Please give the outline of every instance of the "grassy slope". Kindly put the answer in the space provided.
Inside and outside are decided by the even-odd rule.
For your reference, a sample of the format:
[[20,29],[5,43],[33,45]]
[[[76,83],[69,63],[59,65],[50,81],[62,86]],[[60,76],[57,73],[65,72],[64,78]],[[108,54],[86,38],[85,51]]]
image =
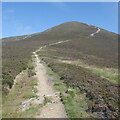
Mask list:
[[[98,63],[97,66],[94,62],[94,65],[89,62],[88,63],[89,59],[87,57],[88,61],[86,62],[82,59],[79,58],[79,53],[76,52],[76,53],[73,54],[70,53],[69,55],[69,51],[68,53],[67,48],[66,50],[59,47],[58,46],[55,48],[54,46],[52,47],[46,48],[46,49],[41,51],[40,54],[43,57],[48,57],[55,60],[55,61],[62,62],[68,64],[72,64],[78,66],[82,66],[80,67],[86,68],[92,72],[93,73],[99,76],[108,80],[113,83],[118,84],[118,69],[114,68],[110,67],[112,68],[108,68],[104,66],[105,67],[102,67],[103,65],[98,66]],[[95,58],[93,59],[98,59],[99,61],[99,58]],[[75,57],[74,58],[74,54],[77,56]],[[57,49],[56,51],[56,48],[58,48]]]
[[[114,69],[112,68],[117,69],[117,53],[118,49],[117,42],[117,35],[104,30],[101,30],[99,34],[97,34],[93,37],[88,39],[87,37],[92,33],[96,31],[96,30],[97,29],[92,26],[88,26],[88,25],[76,22],[68,22],[55,27],[42,33],[38,34],[36,34],[33,36],[20,41],[10,42],[5,42],[5,44],[3,44],[3,87],[7,85],[12,86],[14,77],[20,72],[24,69],[28,68],[27,67],[28,60],[30,59],[31,54],[34,50],[39,48],[41,46],[58,41],[62,41],[67,39],[71,40],[70,42],[53,46],[49,47],[45,52],[44,50],[44,57],[48,57],[51,58],[52,63],[56,57],[57,55],[57,59],[62,58],[72,61],[80,60],[84,63],[90,66],[95,66],[96,68],[100,67],[100,69],[107,68]],[[68,86],[71,83],[71,85],[70,86],[79,82],[83,79],[83,87],[85,84],[85,86],[90,83],[85,82],[90,79],[92,79],[89,81],[92,81],[96,83],[94,87],[95,88],[101,90],[103,87],[103,93],[105,92],[104,96],[106,97],[110,94],[107,95],[106,90],[115,89],[112,91],[113,100],[117,99],[115,95],[114,97],[114,91],[115,93],[116,91],[117,86],[109,82],[105,79],[100,78],[102,77],[91,73],[92,72],[84,68],[84,66],[78,67],[77,66],[60,63],[55,63],[55,66],[57,66],[62,69],[57,69],[58,74],[60,72],[58,71],[63,71],[68,67],[72,73],[72,78],[65,80]],[[74,76],[79,73],[76,69],[80,69],[79,74],[81,73],[81,79],[79,79],[79,76]],[[5,40],[12,40],[12,38],[8,38]],[[7,92],[5,88],[4,90],[3,88],[5,94]],[[74,69],[76,70],[72,71],[73,67]],[[82,74],[81,71],[85,71]],[[99,83],[98,80],[102,81]],[[68,77],[69,75],[71,73],[68,73]],[[92,75],[94,79],[91,78]],[[72,82],[67,82],[67,80]],[[82,86],[82,85],[79,84],[79,86]],[[43,53],[41,56],[43,57]],[[92,90],[91,88],[90,86],[90,90]],[[99,87],[98,82],[100,85]],[[114,109],[113,106],[112,109]],[[115,114],[117,113],[112,113]]]
[[[36,93],[37,91],[35,87],[37,84],[37,79],[32,75],[34,74],[31,74],[34,69],[34,66],[30,64],[28,70],[23,71],[22,75],[19,75],[19,81],[16,81],[16,85],[11,90],[8,95],[4,96],[3,97],[3,110],[2,117],[5,118],[32,118],[40,108],[41,107],[40,105],[32,106],[28,109],[26,111],[22,111],[19,109],[22,102],[28,99],[32,98],[37,97]],[[32,72],[29,72],[30,71]]]
[[20,41],[18,42],[10,42],[9,44],[9,42],[4,45],[3,46],[3,52],[2,50],[3,58],[3,66],[2,70],[3,74],[2,77],[3,75],[3,94],[4,94],[8,93],[8,89],[7,91],[6,86],[9,86],[11,88],[13,84],[13,81],[16,75],[18,75],[21,71],[26,69],[28,66],[28,62],[30,58],[31,60],[31,55],[33,51],[34,51],[41,46],[47,42],[43,41],[40,41],[42,42],[36,41]]
[[[64,43],[53,46],[50,46],[44,49],[39,52],[40,57],[50,66],[53,71],[58,73],[61,77],[62,80],[66,83],[68,87],[79,87],[81,91],[86,91],[85,93],[87,94],[88,98],[92,99],[92,102],[89,103],[90,107],[90,109],[89,110],[93,112],[97,112],[101,111],[103,112],[103,116],[111,117],[119,115],[118,114],[118,102],[117,104],[118,96],[118,91],[117,87],[119,87],[113,83],[118,83],[118,75],[117,70],[116,68],[112,68],[110,61],[108,64],[111,65],[111,68],[110,66],[107,68],[105,63],[104,62],[104,66],[101,61],[101,58],[96,57],[92,55],[80,53],[81,51],[79,53],[79,47],[77,48],[77,44],[80,45],[80,43],[76,42],[78,43],[76,44],[74,40],[67,43]],[[100,64],[98,64],[94,63],[94,67],[93,64],[90,59],[97,61],[98,59],[98,63],[100,60]],[[84,55],[86,55],[87,60],[84,60]],[[102,104],[102,108],[98,107],[98,106]],[[71,51],[71,46],[74,46]],[[104,111],[101,110],[107,109]],[[91,59],[87,58],[90,57]],[[71,62],[70,63],[70,64],[67,63]],[[103,100],[103,102],[100,101]],[[95,108],[96,110],[96,111],[94,110]],[[67,61],[65,62],[62,61]],[[85,61],[83,62],[80,61]],[[82,58],[83,56],[83,60]]]
[[[117,100],[119,99],[117,85],[114,84],[105,79],[102,78],[92,73],[88,70],[82,67],[77,66],[64,63],[57,62],[56,63],[54,59],[44,58],[43,60],[47,63],[50,68],[59,75],[61,80],[63,80],[66,85],[71,88],[79,88],[80,91],[86,94],[86,96],[89,100],[88,104],[88,108],[85,109],[89,111],[89,112],[94,113],[94,114],[98,112],[99,115],[101,111],[102,115],[99,116],[102,117],[114,117],[118,116],[118,102]],[[81,93],[80,95],[82,95]],[[80,101],[79,102],[80,104]]]
[[118,81],[118,70],[117,69],[109,68],[104,67],[102,68],[95,66],[87,64],[86,64],[83,62],[79,60],[75,61],[63,60],[58,60],[58,61],[68,64],[72,64],[78,66],[80,66],[89,70],[93,73],[101,77],[102,78],[104,78],[108,80],[113,83],[118,84],[119,84]]
[[[84,93],[81,93],[79,89],[76,88],[76,89],[68,88],[64,82],[65,81],[60,80],[60,76],[55,72],[52,71],[50,67],[48,67],[45,63],[47,70],[47,75],[48,73],[49,77],[52,77],[54,84],[55,91],[56,89],[57,91],[62,93],[61,95],[61,99],[64,105],[65,105],[65,109],[67,114],[69,118],[89,118],[93,117],[93,115],[87,112],[86,111],[87,107],[88,108],[87,100],[88,102],[88,100]],[[69,91],[69,89],[73,90],[71,91]]]
[[[18,38],[22,38],[26,36],[22,36],[7,38],[3,39],[3,82],[4,86],[7,83],[10,87],[12,86],[14,77],[23,69],[27,68],[27,63],[28,59],[30,59],[31,52],[32,52],[36,49],[41,46],[49,43],[68,39],[72,40],[71,42],[67,43],[64,45],[59,45],[59,49],[56,44],[55,48],[56,47],[55,49],[59,51],[59,54],[63,53],[63,57],[67,55],[69,57],[73,59],[77,59],[75,58],[81,59],[86,63],[88,63],[94,65],[110,67],[112,67],[116,68],[117,66],[117,52],[118,48],[117,43],[117,35],[101,29],[100,33],[91,38],[87,38],[89,35],[97,30],[98,29],[93,26],[89,26],[85,24],[77,22],[68,22],[55,27],[49,30],[45,31],[41,33],[35,34],[25,39],[17,40]],[[5,89],[4,92],[8,92]]]

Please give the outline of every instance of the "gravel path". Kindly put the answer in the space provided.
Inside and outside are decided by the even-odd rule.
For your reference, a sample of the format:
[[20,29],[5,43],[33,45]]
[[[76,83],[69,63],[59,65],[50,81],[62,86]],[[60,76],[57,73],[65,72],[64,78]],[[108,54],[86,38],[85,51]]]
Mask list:
[[[48,96],[53,97],[54,97],[55,100],[56,98],[56,103],[55,101],[51,103],[47,104],[37,113],[36,118],[67,118],[66,112],[65,111],[64,106],[60,100],[60,97],[57,95],[55,95],[56,92],[54,91],[53,86],[49,83],[48,78],[46,67],[42,64],[37,54],[38,51],[34,52],[33,53],[35,57],[36,69],[35,67],[36,75],[37,79],[38,77],[38,85],[37,87],[38,91],[37,95],[40,97]],[[53,45],[59,44],[63,42],[66,42],[64,41],[60,41],[60,42],[49,44],[48,46]],[[43,48],[47,46],[42,46],[39,50]],[[68,40],[66,41],[67,43],[68,41]]]
[[89,35],[92,37],[96,34],[100,32],[100,28],[97,28],[97,31]]

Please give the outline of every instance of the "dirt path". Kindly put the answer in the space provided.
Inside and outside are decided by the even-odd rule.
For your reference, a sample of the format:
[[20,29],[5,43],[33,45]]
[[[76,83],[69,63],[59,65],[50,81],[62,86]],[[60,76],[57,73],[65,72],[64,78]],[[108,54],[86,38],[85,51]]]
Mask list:
[[97,31],[89,35],[92,37],[96,34],[100,32],[101,29],[99,28],[97,28]]
[[[35,57],[36,65],[35,72],[36,70],[36,76],[38,79],[38,85],[37,87],[38,91],[37,95],[40,97],[44,97],[44,95],[47,96],[58,97],[57,100],[57,102],[54,102],[50,104],[45,105],[42,109],[37,115],[36,118],[67,118],[66,112],[65,111],[64,106],[60,100],[60,97],[59,96],[55,96],[56,92],[54,91],[53,87],[49,82],[48,77],[46,72],[47,72],[46,68],[41,62],[37,54],[38,51],[34,52],[33,53]],[[53,45],[59,44],[63,42],[56,42],[58,43],[53,43],[48,45],[48,46]],[[39,49],[40,50],[45,47],[47,46],[44,46]],[[55,97],[54,99],[56,99]]]
[[37,54],[35,54],[36,60],[36,65],[35,72],[36,70],[36,75],[39,81],[38,82],[38,86],[37,87],[38,91],[37,95],[41,97],[42,97],[47,94],[52,94],[53,93],[53,89],[52,88],[48,82],[48,77],[46,73],[46,68],[42,65],[44,64],[40,63],[40,60]]

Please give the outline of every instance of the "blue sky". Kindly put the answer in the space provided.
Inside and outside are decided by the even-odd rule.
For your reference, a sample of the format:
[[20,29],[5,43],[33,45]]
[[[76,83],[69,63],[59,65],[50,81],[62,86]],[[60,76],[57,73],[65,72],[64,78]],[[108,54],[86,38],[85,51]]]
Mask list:
[[41,32],[47,29],[55,26],[65,22],[72,21],[76,21],[94,25],[113,32],[117,33],[118,31],[118,23],[117,25],[118,17],[118,9],[117,2],[102,2],[84,2],[86,3],[80,2],[77,3],[71,2],[72,3],[68,2],[48,2],[37,2],[16,2],[6,3],[8,2],[2,4],[2,13],[3,11],[2,18],[2,24],[3,28],[2,33],[2,37],[6,37],[13,36],[28,34],[34,33]]

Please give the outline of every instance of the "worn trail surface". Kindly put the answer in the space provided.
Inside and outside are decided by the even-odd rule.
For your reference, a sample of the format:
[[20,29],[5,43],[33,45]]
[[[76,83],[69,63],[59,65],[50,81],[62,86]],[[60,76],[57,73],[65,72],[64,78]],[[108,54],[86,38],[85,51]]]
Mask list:
[[[38,50],[37,52],[33,52],[33,53],[35,56],[35,60],[36,66],[35,71],[36,69],[36,75],[38,79],[38,85],[37,87],[38,91],[37,95],[40,97],[44,97],[45,94],[47,96],[55,94],[55,92],[52,85],[51,84],[48,79],[47,73],[46,72],[46,68],[41,62],[37,54]],[[67,118],[66,112],[65,111],[64,106],[60,100],[59,98],[59,101],[49,104],[45,105],[42,109],[43,110],[40,110],[36,117],[37,118]],[[39,48],[41,49],[45,47],[44,45],[43,47]],[[58,45],[60,43],[62,42],[58,42]],[[53,43],[56,44],[57,44],[57,43]],[[49,44],[52,45],[54,44]],[[59,97],[58,95],[57,97]]]
[[99,28],[97,28],[97,31],[89,35],[92,37],[96,34],[100,32],[101,29]]

